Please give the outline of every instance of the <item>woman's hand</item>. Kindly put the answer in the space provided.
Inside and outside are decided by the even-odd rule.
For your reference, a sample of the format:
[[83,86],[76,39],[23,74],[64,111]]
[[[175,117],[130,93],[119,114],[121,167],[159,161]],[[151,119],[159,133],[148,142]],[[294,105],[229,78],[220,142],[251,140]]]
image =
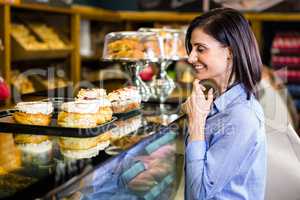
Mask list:
[[189,120],[189,130],[190,140],[204,140],[204,134],[205,122],[208,114],[209,114],[213,100],[213,88],[208,91],[207,99],[204,94],[205,88],[203,85],[199,84],[199,80],[196,79],[193,83],[193,90],[191,95],[182,106],[183,109],[188,116]]

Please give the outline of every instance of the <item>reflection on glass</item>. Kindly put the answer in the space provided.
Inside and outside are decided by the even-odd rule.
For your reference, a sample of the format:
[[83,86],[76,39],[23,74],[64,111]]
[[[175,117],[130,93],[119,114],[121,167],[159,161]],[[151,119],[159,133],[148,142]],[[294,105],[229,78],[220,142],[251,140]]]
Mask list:
[[139,74],[147,65],[146,63],[141,62],[137,62],[135,63],[126,63],[124,64],[127,72],[130,76],[131,77],[132,85],[136,86],[139,91],[143,101],[146,102],[148,101],[151,96],[151,90],[147,84],[143,81],[142,80]]
[[153,92],[153,97],[159,100],[160,103],[164,103],[168,97],[172,92],[175,88],[175,84],[173,80],[168,76],[166,71],[167,67],[172,63],[169,61],[163,61],[160,65],[159,73],[153,80],[150,85]]
[[79,197],[82,199],[151,199],[171,199],[174,195],[177,186],[176,179],[176,162],[177,158],[176,153],[176,146],[175,139],[178,135],[169,129],[163,129],[157,134],[153,135],[151,139],[143,141],[133,148],[126,152],[120,154],[112,160],[76,182],[76,183],[57,194],[57,198],[62,198],[75,199]]

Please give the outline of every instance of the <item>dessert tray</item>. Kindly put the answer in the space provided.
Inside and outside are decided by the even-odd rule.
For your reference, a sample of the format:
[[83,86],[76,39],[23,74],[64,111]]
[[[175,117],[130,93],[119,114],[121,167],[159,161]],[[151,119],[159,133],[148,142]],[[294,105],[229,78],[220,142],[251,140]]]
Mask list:
[[119,119],[126,120],[124,119],[128,119],[130,118],[138,115],[142,113],[142,111],[141,113],[142,107],[135,109],[125,112],[119,113],[114,113],[113,116],[115,116]]
[[20,134],[43,135],[56,136],[71,137],[75,137],[82,138],[93,137],[99,135],[108,131],[117,126],[113,123],[118,119],[116,116],[113,116],[111,121],[105,123],[95,127],[91,128],[75,128],[61,127],[57,125],[57,121],[55,117],[58,113],[54,113],[50,126],[29,125],[23,124],[19,124],[15,122],[12,115],[16,110],[12,109],[13,110],[0,111],[0,132],[12,133],[16,134]]

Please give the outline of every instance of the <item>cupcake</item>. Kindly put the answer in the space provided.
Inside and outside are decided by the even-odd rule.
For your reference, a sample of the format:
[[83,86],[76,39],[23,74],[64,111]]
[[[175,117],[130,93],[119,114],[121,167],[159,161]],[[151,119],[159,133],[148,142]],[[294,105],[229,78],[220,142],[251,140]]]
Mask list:
[[[16,122],[22,124],[35,125],[46,126],[50,125],[53,110],[53,106],[51,102],[42,102],[39,101],[35,102],[21,102],[17,104],[15,108],[16,112],[13,113],[13,117]],[[50,141],[48,136],[42,135],[17,134],[16,134],[14,138],[17,145],[21,150],[28,152],[33,152],[38,153],[42,152],[47,151],[52,148],[52,142]]]
[[130,111],[136,109],[140,108],[141,100],[141,96],[136,88],[137,87],[126,87],[114,91],[108,94],[108,97],[112,104],[112,109],[114,113],[122,113]]

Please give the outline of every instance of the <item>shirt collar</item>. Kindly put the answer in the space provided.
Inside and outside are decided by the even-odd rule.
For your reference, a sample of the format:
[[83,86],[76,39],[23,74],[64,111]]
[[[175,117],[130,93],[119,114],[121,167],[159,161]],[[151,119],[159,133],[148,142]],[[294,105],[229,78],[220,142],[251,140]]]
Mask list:
[[211,113],[212,114],[222,111],[230,104],[236,99],[241,96],[245,97],[246,98],[247,96],[246,91],[243,85],[244,84],[238,83],[240,84],[235,85],[225,92],[215,99],[213,103],[213,107]]

